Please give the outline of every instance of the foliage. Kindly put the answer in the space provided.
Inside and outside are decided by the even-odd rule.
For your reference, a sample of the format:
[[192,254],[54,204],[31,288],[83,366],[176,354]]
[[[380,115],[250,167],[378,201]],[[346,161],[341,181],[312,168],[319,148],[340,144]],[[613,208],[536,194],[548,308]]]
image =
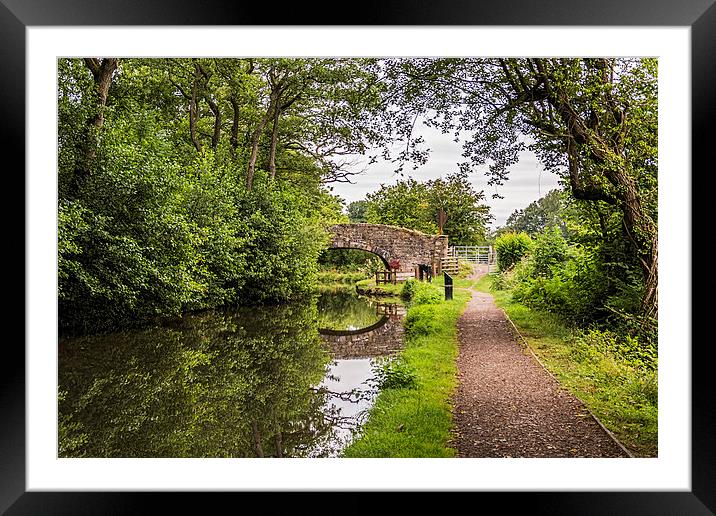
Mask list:
[[497,257],[499,269],[504,271],[515,265],[529,250],[532,244],[532,239],[525,233],[505,233],[496,238],[494,246],[497,253]]
[[591,207],[576,204],[564,221],[568,224],[570,240],[566,240],[558,228],[547,229],[536,235],[529,253],[510,271],[505,272],[494,278],[494,287],[511,291],[517,300],[532,307],[558,314],[566,323],[586,327],[594,324],[637,338],[655,348],[657,339],[657,320],[642,313],[642,305],[644,284],[638,261],[620,237],[621,229],[618,216],[608,216],[606,211],[596,214]]
[[435,304],[440,303],[443,299],[443,294],[439,288],[433,284],[419,281],[414,279],[409,279],[404,284],[401,291],[401,297],[406,300],[410,301],[410,305]]
[[429,335],[434,334],[439,331],[438,323],[436,318],[437,312],[435,305],[438,303],[432,303],[430,304],[419,304],[410,307],[404,319],[404,325],[406,334],[410,336]]
[[411,179],[400,181],[391,186],[382,185],[380,190],[366,195],[365,220],[370,223],[393,225],[432,234],[438,233],[437,214],[439,209],[445,210],[447,217],[443,232],[448,235],[452,244],[459,245],[474,245],[484,242],[487,222],[491,219],[488,206],[484,204],[484,193],[474,191],[465,173],[457,172],[446,177],[421,183]]
[[543,197],[536,201],[529,204],[526,208],[515,210],[508,218],[502,231],[524,232],[533,237],[545,229],[555,227],[559,227],[566,237],[566,225],[562,218],[562,214],[567,205],[568,194],[562,190],[556,189],[551,191]]
[[568,245],[560,230],[555,226],[553,226],[536,235],[530,249],[533,267],[533,273],[535,276],[552,277],[554,268],[559,266],[567,259],[568,253]]
[[392,359],[374,368],[376,376],[377,383],[380,389],[415,389],[417,386],[417,375],[414,367],[411,366],[401,359]]
[[458,277],[463,278],[467,278],[473,271],[473,267],[471,263],[467,261],[459,260],[458,263]]
[[419,281],[412,279],[408,279],[403,285],[400,294],[401,298],[405,300],[410,300],[414,295],[416,291],[419,287],[420,283]]
[[321,252],[318,258],[319,266],[321,270],[330,270],[346,272],[361,272],[367,275],[371,274],[377,270],[382,270],[384,267],[382,260],[374,254],[362,250],[354,249],[331,249],[329,248]]
[[320,270],[317,275],[319,283],[324,283],[328,284],[335,283],[342,283],[351,284],[366,278],[368,275],[361,271],[353,272],[340,272],[333,270]]
[[[608,217],[606,210],[594,221],[594,210],[577,207],[566,220],[572,242],[565,240],[560,230],[554,227],[536,235],[529,253],[511,269],[493,277],[492,286],[512,308],[511,316],[523,317],[522,312],[531,314],[528,319],[547,320],[548,313],[554,323],[572,329],[572,335],[564,338],[559,347],[560,353],[566,355],[562,366],[603,383],[601,387],[607,392],[601,396],[621,396],[632,400],[632,407],[610,398],[615,406],[608,410],[610,417],[626,419],[637,418],[639,423],[626,422],[629,432],[645,432],[644,438],[629,437],[638,441],[655,439],[656,417],[657,324],[655,319],[643,315],[640,309],[643,297],[639,267],[621,244],[622,240],[615,234],[620,230],[618,217]],[[628,378],[628,385],[619,377],[614,378],[615,372]],[[656,443],[648,442],[643,446],[652,447]],[[573,380],[581,385],[587,380]]]
[[[235,303],[249,304],[274,302],[308,295],[315,280],[317,256],[328,238],[324,226],[347,221],[341,201],[329,192],[326,184],[347,178],[347,172],[336,158],[348,151],[361,153],[374,138],[365,128],[378,97],[370,60],[244,59],[106,59],[59,59],[58,64],[58,284],[59,322],[61,331],[99,331],[186,311]],[[105,69],[111,73],[103,83],[99,73]]]
[[349,221],[352,223],[366,223],[366,218],[365,214],[367,207],[367,201],[363,200],[359,200],[350,203],[347,208]]

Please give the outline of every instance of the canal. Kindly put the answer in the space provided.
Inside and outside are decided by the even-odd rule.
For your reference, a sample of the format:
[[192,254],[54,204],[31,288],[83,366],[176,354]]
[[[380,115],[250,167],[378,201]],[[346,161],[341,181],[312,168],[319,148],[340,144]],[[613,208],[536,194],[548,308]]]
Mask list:
[[403,306],[358,296],[352,288],[324,288],[309,302],[270,307],[233,308],[190,314],[145,329],[63,339],[59,341],[59,457],[335,457],[357,435],[378,392],[378,371],[382,363],[401,349],[403,341]]

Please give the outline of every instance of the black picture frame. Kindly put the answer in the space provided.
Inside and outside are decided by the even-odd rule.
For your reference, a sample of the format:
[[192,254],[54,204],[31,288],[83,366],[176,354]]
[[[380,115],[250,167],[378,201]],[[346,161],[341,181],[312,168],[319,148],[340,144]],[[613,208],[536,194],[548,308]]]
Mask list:
[[[213,0],[105,0],[98,2],[83,0],[0,0],[0,140],[5,151],[2,160],[7,195],[18,196],[9,186],[10,178],[20,179],[19,169],[25,171],[25,103],[25,29],[29,26],[138,25],[420,25],[653,26],[691,26],[692,134],[692,206],[709,206],[708,189],[695,187],[697,178],[700,185],[704,174],[713,170],[711,152],[716,115],[714,85],[716,81],[716,7],[713,0],[552,0],[546,3],[529,0],[503,0],[489,3],[460,0],[415,3],[408,0],[373,0],[355,4],[349,18],[337,16],[335,3],[297,4],[294,9],[281,10],[269,3]],[[536,492],[470,493],[485,509],[492,500],[500,507],[527,506],[532,514],[707,515],[716,512],[716,467],[714,409],[711,381],[710,338],[682,343],[692,349],[692,488],[690,492]],[[32,514],[139,514],[149,511],[153,502],[161,502],[163,514],[187,508],[187,492],[25,492],[25,352],[13,338],[6,339],[0,366],[0,511],[9,516]],[[194,493],[207,513],[215,502],[241,508],[266,498],[266,493]],[[342,493],[341,506],[351,508],[366,504],[361,492]],[[702,270],[708,257],[692,256],[692,271]],[[301,506],[308,493],[290,493],[294,509]],[[5,218],[20,230],[17,220],[18,207],[8,202],[14,216]],[[25,279],[28,256],[16,244],[13,255],[22,254]],[[692,325],[699,320],[696,299],[692,294]],[[22,304],[13,299],[12,307],[25,309],[24,295]],[[419,503],[424,493],[412,493],[412,498]],[[692,207],[692,221],[700,220]],[[688,171],[680,171],[688,181]],[[10,166],[10,153],[16,161]]]

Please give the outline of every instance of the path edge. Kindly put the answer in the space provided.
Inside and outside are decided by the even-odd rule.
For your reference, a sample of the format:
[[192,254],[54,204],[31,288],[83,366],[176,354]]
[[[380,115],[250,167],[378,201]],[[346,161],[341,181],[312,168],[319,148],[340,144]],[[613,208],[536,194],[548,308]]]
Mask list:
[[498,307],[503,313],[505,317],[510,323],[513,329],[521,341],[522,346],[527,349],[540,366],[555,380],[559,386],[577,398],[594,420],[607,434],[627,455],[630,458],[636,458],[616,437],[599,419],[583,401],[564,387],[554,374],[549,370],[532,349],[515,324],[507,314],[504,309]]

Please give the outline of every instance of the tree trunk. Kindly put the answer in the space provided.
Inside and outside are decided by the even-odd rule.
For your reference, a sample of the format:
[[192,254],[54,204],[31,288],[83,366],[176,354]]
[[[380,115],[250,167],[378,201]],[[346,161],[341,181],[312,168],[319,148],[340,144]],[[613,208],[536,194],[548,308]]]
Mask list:
[[80,156],[71,182],[69,186],[71,196],[76,196],[82,182],[91,174],[99,143],[99,136],[105,120],[104,115],[113,74],[118,66],[118,58],[105,58],[100,60],[95,58],[85,58],[84,63],[93,75],[97,97],[96,112],[87,120],[83,140],[81,144]]
[[111,84],[112,76],[118,65],[118,60],[115,58],[106,58],[101,61],[93,58],[89,58],[84,60],[93,75],[98,96],[98,105],[96,114],[91,120],[90,125],[99,130],[103,126],[104,120],[104,113],[107,101],[108,94]]
[[246,184],[248,190],[252,190],[255,171],[255,167],[258,155],[258,149],[261,135],[273,111],[276,104],[276,101],[272,93],[268,108],[266,112],[262,117],[261,120],[255,129],[252,137],[251,152],[247,171]]
[[217,103],[213,101],[207,92],[204,97],[215,119],[214,122],[214,131],[212,137],[212,141],[211,145],[214,150],[218,147],[220,137],[221,129],[221,116],[219,108]]
[[280,429],[278,429],[276,435],[276,451],[277,455],[275,455],[279,458],[283,458],[283,450],[282,433]]
[[199,81],[201,74],[199,66],[195,64],[195,75],[192,87],[189,114],[189,124],[191,140],[195,147],[198,153],[202,153],[202,145],[199,139],[196,126],[198,117],[198,95]]
[[273,180],[276,174],[276,155],[278,135],[279,122],[281,111],[277,103],[274,110],[273,119],[273,125],[270,145],[269,158],[269,168],[270,176]]
[[260,137],[268,120],[268,113],[262,117],[260,122],[255,129],[252,137],[251,150],[246,179],[246,185],[248,190],[252,190],[255,171],[255,165],[257,160]]
[[634,246],[639,254],[639,258],[644,276],[645,288],[643,303],[643,312],[646,316],[655,317],[658,311],[658,233],[657,228],[652,219],[644,212],[636,185],[628,175],[622,171],[614,173],[614,180],[620,187],[624,217],[624,226],[627,236]]
[[239,107],[238,102],[234,96],[231,96],[230,99],[233,111],[233,118],[231,131],[230,142],[231,147],[235,153],[238,146],[239,118]]

